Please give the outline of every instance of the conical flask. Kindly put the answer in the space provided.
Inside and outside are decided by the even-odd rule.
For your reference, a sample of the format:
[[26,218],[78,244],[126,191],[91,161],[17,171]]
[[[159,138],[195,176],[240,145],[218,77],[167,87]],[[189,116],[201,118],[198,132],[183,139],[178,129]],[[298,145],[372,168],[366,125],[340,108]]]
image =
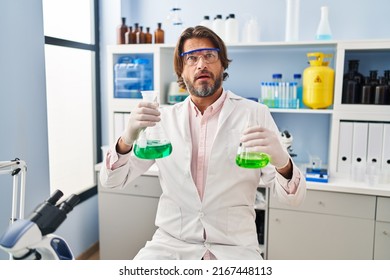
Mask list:
[[328,7],[326,6],[322,6],[321,9],[321,16],[319,24],[317,28],[316,35],[316,40],[331,40],[332,38],[332,34],[329,22],[329,19],[328,14],[329,16]]
[[[269,164],[270,160],[270,156],[265,153],[260,151],[258,147],[244,147],[241,142],[237,150],[236,161],[237,165],[243,168],[263,168]],[[254,118],[253,114],[248,111],[247,116],[247,123],[245,129],[250,127],[259,125],[257,119]]]
[[[154,159],[163,158],[170,155],[172,151],[172,147],[171,143],[165,134],[165,133],[159,121],[155,126],[146,128],[140,133],[138,138],[134,144],[134,154],[138,157],[142,159]],[[141,91],[143,99],[143,101],[149,102],[153,102],[157,101],[157,91]]]

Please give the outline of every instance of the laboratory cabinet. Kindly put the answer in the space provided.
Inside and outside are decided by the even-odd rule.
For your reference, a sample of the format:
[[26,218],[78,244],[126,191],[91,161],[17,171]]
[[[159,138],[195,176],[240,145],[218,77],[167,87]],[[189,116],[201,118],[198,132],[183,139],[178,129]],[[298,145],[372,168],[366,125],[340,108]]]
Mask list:
[[383,260],[390,260],[390,197],[377,197],[377,214],[375,226],[375,242],[374,255],[374,259]]
[[280,203],[274,198],[270,196],[268,234],[268,259],[295,259],[300,260],[309,259],[322,260],[327,259],[366,260],[373,259],[375,226],[376,197],[367,195],[331,192],[314,190],[308,190],[304,203],[298,207],[291,207]]
[[127,185],[122,189],[110,189],[101,187],[100,182],[98,188],[99,227],[99,237],[100,259],[105,260],[131,260],[145,244],[149,240],[151,240],[152,236],[156,229],[155,224],[155,219],[157,208],[159,198],[161,194],[161,188],[157,177],[143,175]]

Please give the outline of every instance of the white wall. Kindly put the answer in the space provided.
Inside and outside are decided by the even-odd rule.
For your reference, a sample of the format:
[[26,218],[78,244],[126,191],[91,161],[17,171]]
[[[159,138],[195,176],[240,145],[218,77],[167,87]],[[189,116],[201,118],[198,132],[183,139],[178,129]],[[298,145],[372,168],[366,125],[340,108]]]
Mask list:
[[[31,212],[50,195],[50,190],[48,158],[48,141],[46,100],[43,19],[41,0],[0,0],[0,36],[1,40],[0,49],[0,161],[7,161],[17,157],[27,162],[26,191],[25,216],[28,217]],[[69,214],[68,219],[58,228],[58,234],[68,242],[76,256],[83,252],[98,240],[97,205],[97,198],[94,197],[75,207],[74,211]],[[0,236],[7,229],[11,215],[12,187],[12,175],[0,175]],[[0,250],[0,259],[9,259],[8,255]]]
[[[22,1],[18,0],[1,0],[0,5],[0,38],[2,38],[0,48],[0,161],[7,161],[17,157],[27,162],[26,198],[26,213],[31,212],[39,202],[49,194],[49,182],[48,157],[46,107],[44,63],[44,44],[41,0]],[[0,175],[0,234],[4,232],[11,216],[12,180],[11,175]],[[0,259],[8,258],[7,254],[0,252]]]

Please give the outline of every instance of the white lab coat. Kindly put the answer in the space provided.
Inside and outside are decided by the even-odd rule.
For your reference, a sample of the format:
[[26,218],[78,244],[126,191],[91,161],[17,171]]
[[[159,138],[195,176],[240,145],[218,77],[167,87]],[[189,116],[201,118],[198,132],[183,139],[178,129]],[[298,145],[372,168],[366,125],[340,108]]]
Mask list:
[[[160,198],[155,222],[158,229],[154,235],[152,241],[147,243],[145,248],[140,251],[136,259],[201,259],[208,248],[218,259],[261,259],[256,230],[254,205],[257,188],[261,177],[263,182],[284,202],[294,205],[303,201],[306,191],[306,186],[304,178],[294,164],[294,179],[301,178],[297,192],[291,196],[287,194],[280,183],[285,183],[280,175],[275,178],[276,170],[271,164],[262,169],[247,169],[238,167],[235,162],[237,150],[243,130],[246,126],[248,110],[257,112],[257,116],[260,124],[280,134],[267,107],[261,104],[243,98],[227,91],[227,97],[219,117],[218,126],[211,152],[203,200],[200,199],[191,174],[191,162],[192,148],[189,121],[189,97],[183,102],[161,109],[161,123],[173,147],[172,154],[164,158],[155,160],[141,160],[132,155],[127,164],[113,171],[107,169],[103,166],[101,172],[101,182],[104,187],[124,187],[130,181],[142,174],[155,162],[158,167],[162,194]],[[135,215],[139,213],[128,213]]]

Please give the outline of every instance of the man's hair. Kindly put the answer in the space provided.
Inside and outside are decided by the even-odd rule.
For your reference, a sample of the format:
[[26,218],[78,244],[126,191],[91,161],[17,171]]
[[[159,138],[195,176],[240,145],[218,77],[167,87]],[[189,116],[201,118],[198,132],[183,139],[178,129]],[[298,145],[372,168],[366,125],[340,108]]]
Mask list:
[[[227,50],[225,45],[222,39],[214,32],[210,29],[204,26],[196,26],[194,27],[190,27],[184,30],[181,35],[176,45],[174,53],[174,68],[178,79],[177,81],[180,88],[186,89],[186,86],[181,76],[182,74],[184,65],[183,58],[181,55],[183,52],[183,46],[186,40],[194,38],[206,38],[210,40],[215,48],[217,48],[220,50],[218,54],[219,59],[225,71],[227,69],[229,64],[231,61],[227,56]],[[223,80],[226,80],[228,76],[228,72],[223,72]]]

